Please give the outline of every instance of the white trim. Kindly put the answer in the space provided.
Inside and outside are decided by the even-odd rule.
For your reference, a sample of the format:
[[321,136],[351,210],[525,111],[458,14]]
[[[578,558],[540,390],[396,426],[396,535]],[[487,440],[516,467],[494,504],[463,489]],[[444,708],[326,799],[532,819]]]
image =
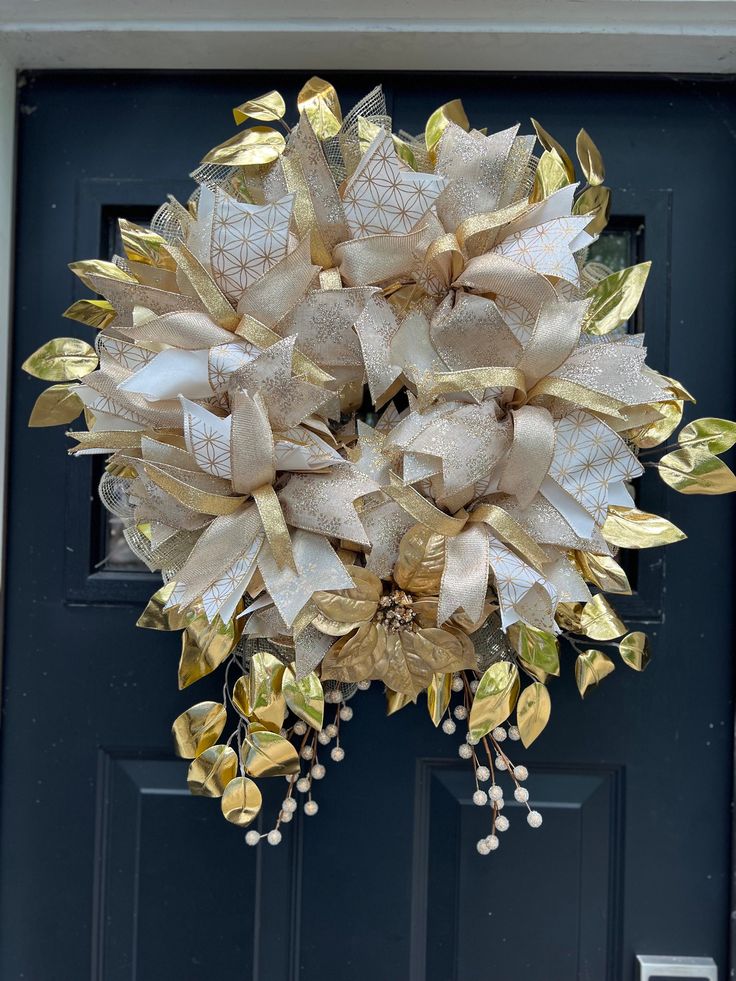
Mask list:
[[[411,0],[372,0],[367,18],[365,0],[312,0],[305,18],[304,0],[270,0],[265,7],[270,19],[260,18],[241,0],[176,0],[79,0],[4,0],[3,21],[0,25],[0,51],[16,68],[243,69],[283,68],[333,70],[451,70],[730,73],[736,71],[736,0]],[[168,16],[174,7],[179,19]]]
[[[12,312],[12,289],[14,222],[14,187],[16,112],[16,72],[12,62],[0,55],[0,394],[0,484],[0,596],[4,585],[5,507],[7,472],[9,375]],[[0,670],[1,664],[2,645],[0,640]]]

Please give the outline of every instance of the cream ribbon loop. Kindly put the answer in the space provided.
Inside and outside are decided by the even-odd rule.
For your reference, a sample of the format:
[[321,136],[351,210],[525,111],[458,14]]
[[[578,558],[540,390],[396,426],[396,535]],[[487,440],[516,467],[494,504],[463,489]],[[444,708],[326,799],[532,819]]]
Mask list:
[[525,405],[512,411],[513,427],[513,440],[507,455],[499,483],[499,490],[515,496],[522,507],[528,507],[537,493],[552,464],[555,441],[554,423],[550,413],[547,409],[537,406]]

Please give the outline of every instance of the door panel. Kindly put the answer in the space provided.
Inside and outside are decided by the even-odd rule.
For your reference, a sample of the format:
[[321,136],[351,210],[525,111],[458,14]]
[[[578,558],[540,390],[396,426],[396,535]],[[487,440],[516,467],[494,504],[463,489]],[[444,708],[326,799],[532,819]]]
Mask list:
[[[340,981],[474,981],[487,976],[509,981],[633,981],[635,953],[714,956],[726,976],[729,917],[732,683],[733,517],[729,500],[677,498],[648,474],[637,488],[641,507],[666,514],[691,536],[683,544],[630,558],[636,594],[617,605],[630,625],[650,632],[655,657],[644,675],[619,669],[583,702],[576,692],[570,654],[553,689],[553,718],[541,741],[517,755],[530,768],[529,790],[546,823],[535,833],[509,804],[510,829],[497,853],[482,859],[475,850],[480,818],[467,765],[457,757],[457,740],[433,729],[421,705],[386,719],[378,685],[354,698],[355,717],[345,732],[346,761],[328,768],[315,818],[296,817],[278,848],[249,849],[212,801],[188,797],[185,765],[171,755],[169,724],[190,702],[216,695],[219,679],[204,679],[193,693],[176,691],[177,639],[134,628],[137,611],[157,585],[147,572],[103,565],[106,529],[92,499],[96,474],[89,460],[69,460],[59,430],[25,430],[39,385],[18,370],[22,358],[52,336],[85,332],[59,315],[80,293],[65,263],[109,252],[113,218],[144,219],[168,192],[187,197],[187,174],[207,149],[231,135],[230,106],[277,85],[292,104],[304,75],[43,74],[26,78],[19,117],[16,296],[11,404],[2,745],[0,977],[5,981],[252,978],[256,981],[316,981],[329,973]],[[649,257],[655,262],[636,329],[646,329],[651,364],[684,382],[699,398],[698,415],[734,416],[734,287],[733,92],[726,82],[610,78],[334,74],[345,106],[382,80],[397,127],[417,132],[438,103],[461,96],[472,120],[497,130],[534,115],[568,147],[584,125],[602,148],[614,194],[613,236],[603,248],[625,263]],[[267,787],[273,805],[285,786],[277,779]]]

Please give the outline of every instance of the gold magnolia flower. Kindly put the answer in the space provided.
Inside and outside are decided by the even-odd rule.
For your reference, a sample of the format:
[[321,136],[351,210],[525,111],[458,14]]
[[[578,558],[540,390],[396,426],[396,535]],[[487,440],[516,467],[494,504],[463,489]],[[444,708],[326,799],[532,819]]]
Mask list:
[[351,589],[314,593],[313,600],[319,612],[312,624],[324,633],[338,637],[322,662],[321,674],[323,679],[352,682],[370,679],[383,681],[387,687],[413,699],[431,684],[433,675],[477,667],[475,648],[468,634],[479,628],[490,610],[476,623],[470,623],[460,614],[441,626],[437,625],[438,595],[444,561],[444,540],[420,524],[408,531],[402,540],[391,583],[387,586],[375,575],[363,567],[353,566],[349,571],[355,585]]

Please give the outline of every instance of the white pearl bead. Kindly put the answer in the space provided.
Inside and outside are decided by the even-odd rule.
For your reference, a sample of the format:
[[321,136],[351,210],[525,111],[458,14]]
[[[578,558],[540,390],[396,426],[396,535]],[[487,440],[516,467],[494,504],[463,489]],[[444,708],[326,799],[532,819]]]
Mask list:
[[473,754],[472,748],[464,742],[458,748],[458,753],[461,758],[466,759],[470,759]]
[[507,734],[505,729],[501,727],[496,727],[492,732],[493,738],[498,742],[503,742],[507,738]]
[[259,844],[260,839],[260,835],[258,831],[254,830],[249,830],[245,836],[245,842],[250,846],[255,846]]
[[267,840],[269,844],[274,846],[279,844],[282,839],[281,832],[275,828],[268,832],[267,836]]
[[340,702],[343,699],[339,690],[334,690],[325,692],[325,701],[329,703],[335,704]]
[[490,853],[491,849],[486,839],[484,837],[478,841],[476,846],[477,850],[480,855],[487,855]]
[[485,766],[482,765],[477,767],[476,772],[476,777],[478,781],[483,782],[490,780],[490,770]]
[[453,709],[453,713],[456,719],[460,720],[464,720],[467,716],[467,708],[463,705],[458,705]]
[[497,830],[501,832],[507,831],[509,827],[509,820],[505,816],[501,815],[496,818],[495,825]]
[[514,793],[514,797],[518,802],[522,803],[526,803],[529,798],[529,791],[525,788],[520,787],[515,789]]
[[357,688],[363,691],[368,690],[371,686],[371,680],[364,680],[357,683]]
[[331,740],[336,737],[338,733],[338,727],[334,724],[330,723],[325,727],[324,732],[328,735]]
[[478,744],[479,739],[475,737],[468,733],[466,737],[466,741],[470,746],[474,746]]
[[498,756],[495,760],[495,765],[498,770],[503,771],[507,770],[507,764],[504,758]]
[[293,725],[293,730],[296,735],[304,735],[307,731],[307,724],[300,720]]
[[282,803],[282,811],[286,813],[292,813],[296,811],[298,806],[296,800],[292,797],[290,797],[285,799]]
[[498,811],[502,810],[505,806],[505,800],[502,798],[494,802],[495,806]]
[[317,813],[319,808],[317,802],[313,800],[308,800],[304,805],[304,813],[309,816],[313,816]]
[[542,815],[537,811],[530,811],[527,817],[527,821],[531,828],[538,828],[542,825],[543,821]]
[[311,769],[311,776],[315,779],[320,780],[324,778],[326,771],[325,766],[317,762]]
[[331,759],[336,762],[341,762],[345,756],[345,752],[343,748],[339,746],[334,746],[330,753]]
[[488,797],[485,791],[479,789],[474,792],[472,800],[475,805],[482,806],[488,803]]
[[473,679],[470,683],[470,689],[474,694],[477,690],[479,686],[479,681],[475,679]]
[[528,777],[528,771],[526,767],[522,765],[517,765],[519,766],[514,767],[514,775],[518,781],[525,781]]
[[515,741],[519,741],[521,737],[520,732],[517,726],[511,725],[508,730],[508,735],[511,740]]
[[456,675],[453,679],[451,685],[453,691],[457,693],[462,691],[464,687],[464,683],[462,677]]
[[322,745],[327,745],[331,740],[331,738],[327,732],[323,730],[318,733],[317,738],[318,742]]
[[498,837],[495,835],[489,835],[486,839],[490,852],[491,851],[498,849],[500,843]]
[[339,712],[339,716],[342,721],[346,722],[350,721],[353,717],[353,709],[349,706],[343,706]]
[[303,777],[298,780],[297,779],[296,788],[299,792],[304,793],[308,791],[310,787],[310,781],[308,777]]
[[285,812],[280,815],[280,819],[282,823],[290,823],[293,817],[293,814],[289,812]]
[[312,746],[307,745],[302,748],[300,754],[303,759],[307,760],[311,760],[314,755],[314,750]]
[[497,801],[503,799],[503,790],[499,785],[493,784],[489,789],[489,795],[492,801]]
[[442,729],[445,734],[451,735],[455,733],[457,728],[455,723],[451,718],[446,718],[442,723]]

